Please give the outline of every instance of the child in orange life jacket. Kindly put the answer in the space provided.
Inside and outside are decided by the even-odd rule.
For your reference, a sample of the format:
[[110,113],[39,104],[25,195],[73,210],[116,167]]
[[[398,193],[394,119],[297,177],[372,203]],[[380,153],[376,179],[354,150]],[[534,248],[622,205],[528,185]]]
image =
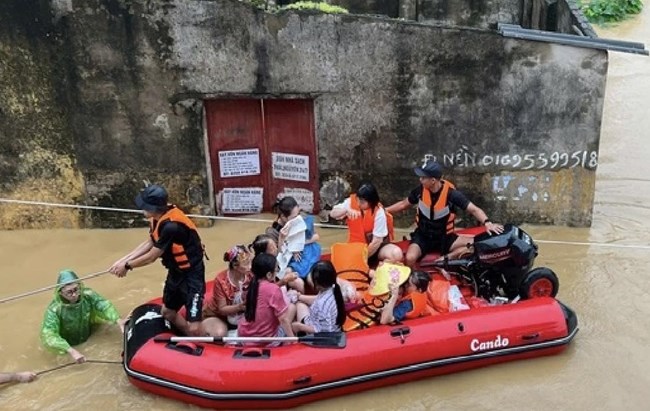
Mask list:
[[375,282],[370,290],[371,295],[380,295],[385,293],[386,287],[391,295],[383,308],[380,323],[383,324],[389,324],[395,322],[399,322],[405,319],[417,318],[426,315],[427,311],[427,299],[426,292],[430,279],[429,273],[421,271],[413,271],[407,274],[409,272],[401,269],[395,273],[391,273],[388,277],[391,282],[372,280]]

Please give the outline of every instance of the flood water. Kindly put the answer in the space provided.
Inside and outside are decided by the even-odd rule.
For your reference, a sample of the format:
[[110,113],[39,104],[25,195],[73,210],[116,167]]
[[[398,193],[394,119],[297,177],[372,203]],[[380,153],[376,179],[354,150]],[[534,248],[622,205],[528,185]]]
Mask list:
[[[315,403],[303,409],[379,410],[388,409],[421,410],[647,410],[650,399],[650,296],[650,276],[646,271],[650,265],[650,160],[650,144],[646,139],[650,124],[650,57],[611,53],[596,189],[593,226],[588,229],[524,226],[541,243],[537,265],[552,267],[560,276],[559,298],[577,312],[581,330],[566,352],[556,356],[515,362],[434,378]],[[128,230],[62,230],[0,231],[1,298],[53,284],[60,269],[70,267],[83,276],[103,270],[146,237],[146,229]],[[129,384],[120,365],[95,363],[72,366],[43,375],[34,383],[0,386],[0,409],[22,410],[149,409],[165,410],[198,409],[140,391]],[[40,348],[38,336],[44,310],[52,295],[50,291],[0,305],[0,371],[43,370],[69,362],[68,356],[56,357]],[[85,283],[113,301],[123,315],[142,302],[161,294],[164,272],[157,263],[148,267],[135,270],[122,280],[106,274]],[[219,221],[213,227],[200,230],[213,259],[208,262],[207,278],[225,267],[219,256],[233,243],[248,242],[266,226],[262,223]],[[121,336],[117,328],[106,327],[77,348],[91,360],[120,360]],[[650,4],[640,17],[609,28],[597,28],[601,37],[638,41],[650,46]],[[343,230],[319,229],[325,247],[346,237]]]

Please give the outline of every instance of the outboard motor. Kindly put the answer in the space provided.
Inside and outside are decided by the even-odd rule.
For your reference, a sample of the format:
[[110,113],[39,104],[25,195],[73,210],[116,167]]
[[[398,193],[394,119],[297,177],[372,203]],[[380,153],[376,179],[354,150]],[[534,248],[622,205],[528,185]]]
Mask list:
[[510,300],[518,297],[525,299],[534,297],[547,296],[555,297],[560,286],[557,277],[553,271],[544,267],[532,269],[535,259],[538,254],[538,248],[531,236],[515,225],[506,224],[503,233],[496,235],[481,233],[474,238],[473,253],[464,259],[444,261],[435,265],[456,273],[466,281],[473,284],[477,295],[488,300],[494,297],[506,297]]
[[483,233],[475,237],[474,242],[474,256],[478,265],[489,266],[493,270],[497,270],[505,276],[505,282],[511,285],[521,283],[523,275],[531,269],[538,254],[536,245],[531,237],[520,228],[510,224],[504,226],[504,232],[495,236],[488,233]]

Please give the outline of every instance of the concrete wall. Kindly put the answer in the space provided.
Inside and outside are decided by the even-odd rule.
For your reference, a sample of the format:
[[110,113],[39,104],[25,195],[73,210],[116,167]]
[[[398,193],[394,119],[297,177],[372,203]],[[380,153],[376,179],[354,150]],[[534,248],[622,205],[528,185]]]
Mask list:
[[374,14],[419,21],[423,23],[484,28],[495,27],[497,22],[520,24],[522,8],[522,0],[333,0],[329,2],[347,8],[351,13],[366,14]]
[[[607,61],[607,52],[503,38],[493,32],[445,28],[366,17],[287,13],[269,16],[237,1],[152,1],[146,3],[114,0],[56,1],[7,1],[0,6],[0,50],[3,54],[0,89],[14,97],[0,102],[2,153],[10,149],[13,155],[2,155],[2,197],[32,198],[132,208],[132,197],[144,178],[166,184],[177,202],[193,211],[206,211],[209,206],[201,111],[203,98],[219,96],[270,97],[288,95],[314,96],[323,206],[333,203],[338,181],[354,186],[366,178],[378,184],[386,204],[403,197],[417,182],[410,168],[433,156],[447,166],[450,177],[495,220],[580,225],[590,225]],[[118,226],[133,223],[133,216],[73,213],[66,225]],[[1,206],[3,227],[33,226],[33,208],[17,213]]]
[[422,22],[442,24],[456,26],[463,26],[483,28],[495,28],[498,23],[519,24],[521,17],[522,7],[521,0],[419,0],[418,5],[418,20]]

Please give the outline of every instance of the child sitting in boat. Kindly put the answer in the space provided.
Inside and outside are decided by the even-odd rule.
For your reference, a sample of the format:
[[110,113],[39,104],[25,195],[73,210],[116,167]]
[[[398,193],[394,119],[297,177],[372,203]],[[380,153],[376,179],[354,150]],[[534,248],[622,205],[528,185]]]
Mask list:
[[411,271],[410,267],[399,265],[386,263],[379,266],[374,275],[369,292],[370,295],[378,296],[390,293],[381,313],[380,324],[389,324],[407,319],[417,318],[428,314],[427,301],[427,297],[426,293],[430,279],[429,273],[421,271]]
[[252,268],[253,278],[248,289],[246,298],[244,319],[240,321],[238,328],[238,336],[272,337],[277,336],[294,336],[291,325],[296,311],[295,305],[286,303],[279,286],[273,282],[279,268],[276,258],[269,254],[262,253],[255,256],[252,262]]
[[278,212],[278,220],[284,222],[279,231],[278,240],[279,251],[277,257],[280,267],[280,279],[292,272],[296,273],[299,278],[289,285],[300,292],[304,292],[304,280],[310,272],[313,265],[320,260],[321,248],[318,243],[319,235],[315,232],[313,215],[301,215],[297,201],[292,197],[288,196],[280,199],[277,206]]
[[298,295],[296,307],[297,309],[297,322],[292,323],[293,331],[296,332],[315,333],[320,332],[336,332],[341,331],[341,327],[345,320],[345,308],[340,286],[337,284],[336,271],[331,262],[327,261],[320,261],[313,266],[311,273],[311,277],[318,292],[317,296],[312,296]]
[[229,330],[236,330],[244,314],[246,293],[253,276],[251,272],[251,264],[253,257],[253,251],[242,245],[236,245],[224,253],[224,261],[228,263],[228,269],[217,274],[214,283],[212,297],[204,307],[202,325],[204,330],[209,336],[218,337],[225,336]]
[[[267,234],[259,234],[250,246],[256,255],[263,253],[269,254],[277,258],[278,254],[278,249],[277,244],[273,237]],[[295,289],[303,289],[304,285],[304,281],[298,277],[297,273],[290,271],[285,273],[285,275],[280,278],[276,275],[275,283],[282,288],[285,295],[287,291],[287,287]]]

